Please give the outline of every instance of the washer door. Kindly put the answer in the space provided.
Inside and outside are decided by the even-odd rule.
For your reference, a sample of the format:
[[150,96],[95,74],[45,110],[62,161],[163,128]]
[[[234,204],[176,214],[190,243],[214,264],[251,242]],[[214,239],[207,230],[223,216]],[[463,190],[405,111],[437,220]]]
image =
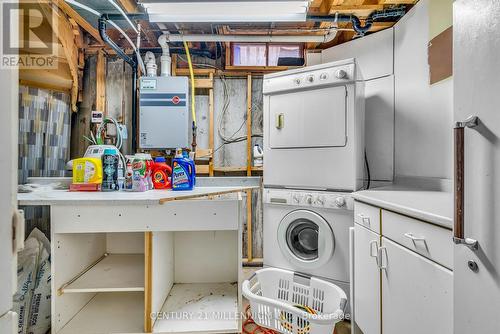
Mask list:
[[282,253],[292,264],[303,269],[315,269],[327,263],[333,255],[335,244],[334,233],[326,220],[319,215],[311,211],[305,210],[296,210],[286,215],[282,220],[278,228],[278,243]]

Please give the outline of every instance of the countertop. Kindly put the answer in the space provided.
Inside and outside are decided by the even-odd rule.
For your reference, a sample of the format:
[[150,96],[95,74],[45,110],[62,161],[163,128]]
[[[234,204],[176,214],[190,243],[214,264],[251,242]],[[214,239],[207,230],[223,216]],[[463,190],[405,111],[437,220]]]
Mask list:
[[453,228],[453,194],[450,192],[434,190],[429,190],[422,188],[400,185],[389,186],[360,191],[353,193],[353,197],[358,201],[373,205],[378,207],[399,213],[451,229]]
[[17,197],[19,205],[74,205],[81,204],[90,205],[93,203],[118,203],[127,205],[154,204],[161,204],[171,201],[198,198],[236,193],[256,188],[253,186],[228,186],[224,187],[209,186],[205,187],[197,187],[190,191],[152,190],[145,192],[128,192],[124,191],[110,192],[70,192],[66,190],[41,190],[28,193],[19,193]]

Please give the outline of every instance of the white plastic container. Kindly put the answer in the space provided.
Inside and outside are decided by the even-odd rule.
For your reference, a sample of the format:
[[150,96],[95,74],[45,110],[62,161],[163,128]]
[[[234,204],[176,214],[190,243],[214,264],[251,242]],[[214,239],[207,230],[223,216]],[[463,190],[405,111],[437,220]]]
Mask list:
[[[273,268],[266,268],[257,271],[250,279],[243,282],[242,293],[250,302],[253,319],[257,325],[286,334],[332,334],[336,323],[344,319],[344,311],[347,304],[347,297],[343,290],[330,282],[285,270]],[[313,310],[312,312],[305,312],[305,306]]]

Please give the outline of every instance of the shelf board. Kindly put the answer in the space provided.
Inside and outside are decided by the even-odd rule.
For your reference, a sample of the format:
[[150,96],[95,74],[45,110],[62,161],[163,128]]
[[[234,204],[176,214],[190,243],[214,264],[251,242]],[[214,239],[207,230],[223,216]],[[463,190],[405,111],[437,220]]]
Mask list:
[[99,292],[137,292],[144,291],[144,254],[109,254],[69,285],[60,290],[64,293],[76,293]]
[[144,333],[143,323],[144,319],[144,293],[136,292],[121,292],[119,293],[99,293],[94,296],[87,305],[74,316],[57,334],[97,334],[120,333]]
[[[245,166],[238,166],[234,167],[228,166],[217,166],[219,167],[214,167],[214,171],[221,172],[245,172],[247,171],[247,167]],[[258,167],[252,166],[251,169],[253,171],[263,171],[263,167]]]
[[[198,284],[174,284],[164,304],[159,317],[154,324],[153,332],[158,333],[191,333],[195,332],[212,333],[235,333],[239,332],[238,307],[238,285],[234,283],[200,283]],[[187,314],[191,316],[186,318],[179,315]]]

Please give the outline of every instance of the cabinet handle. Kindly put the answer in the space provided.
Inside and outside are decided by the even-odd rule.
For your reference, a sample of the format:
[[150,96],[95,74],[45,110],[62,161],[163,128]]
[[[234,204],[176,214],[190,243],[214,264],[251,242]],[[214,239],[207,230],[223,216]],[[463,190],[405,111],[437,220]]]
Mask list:
[[278,129],[282,129],[284,126],[284,114],[282,113],[276,115],[276,128]]
[[465,132],[465,128],[475,128],[479,123],[479,118],[476,116],[471,116],[462,122],[456,122],[454,129],[454,198],[454,222],[453,241],[457,244],[462,244],[473,250],[478,250],[478,241],[473,239],[467,238],[464,235],[464,194],[465,162],[464,158],[465,154],[464,140]]
[[408,238],[414,242],[418,241],[422,241],[424,242],[426,241],[424,237],[417,237],[415,236],[411,233],[405,233],[404,236]]
[[369,242],[370,252],[370,257],[374,257],[376,260],[377,266],[379,266],[379,257],[378,248],[378,244],[377,240],[373,240]]
[[358,214],[358,217],[361,219],[362,223],[363,223],[369,226],[370,224],[370,219],[369,217],[362,214]]
[[[387,251],[386,247],[382,246],[383,247],[379,247],[378,252],[378,257],[380,258],[379,263],[380,261],[379,268],[379,269],[386,270],[387,268]],[[384,258],[386,259],[385,264],[384,263]]]

